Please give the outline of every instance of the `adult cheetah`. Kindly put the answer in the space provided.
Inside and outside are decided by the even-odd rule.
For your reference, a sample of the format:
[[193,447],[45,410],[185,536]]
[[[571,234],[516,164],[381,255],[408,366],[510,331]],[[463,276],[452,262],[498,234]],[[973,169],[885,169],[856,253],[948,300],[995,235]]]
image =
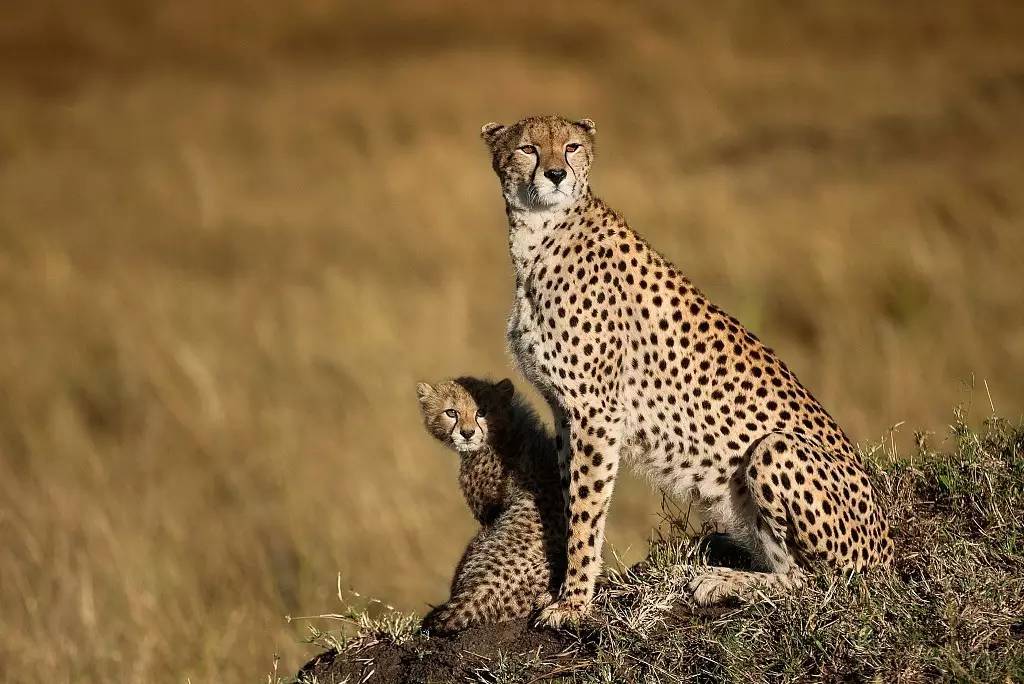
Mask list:
[[698,502],[707,516],[750,550],[763,572],[717,570],[697,577],[690,586],[696,601],[707,604],[729,595],[745,596],[753,586],[799,584],[808,561],[822,560],[836,567],[860,569],[887,563],[892,555],[887,525],[877,509],[870,484],[848,437],[782,361],[739,322],[709,301],[674,265],[647,244],[620,215],[591,193],[587,176],[594,158],[595,124],[588,119],[576,121],[541,115],[507,126],[489,122],[482,130],[505,201],[517,293],[508,328],[508,343],[523,372],[542,392],[555,414],[560,466],[569,514],[566,579],[558,600],[544,610],[540,620],[552,626],[582,618],[589,609],[600,569],[606,514],[622,458],[660,487]]
[[533,411],[519,399],[510,380],[495,382],[465,377],[432,385],[420,382],[416,388],[425,425],[434,437],[460,454],[459,482],[466,501],[481,527],[466,549],[454,573],[449,600],[430,611],[423,621],[424,628],[435,633],[453,632],[475,624],[484,624],[526,616],[550,603],[565,574],[565,511],[556,462],[554,441]]

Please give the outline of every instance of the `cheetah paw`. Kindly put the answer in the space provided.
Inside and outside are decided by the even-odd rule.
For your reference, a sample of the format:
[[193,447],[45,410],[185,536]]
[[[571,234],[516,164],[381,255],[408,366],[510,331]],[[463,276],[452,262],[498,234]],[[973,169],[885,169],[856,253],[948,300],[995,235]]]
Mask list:
[[580,624],[589,612],[589,604],[569,602],[564,599],[560,599],[543,609],[536,620],[537,626],[545,626],[557,629],[561,627]]
[[704,573],[693,579],[688,585],[688,589],[692,594],[694,600],[698,605],[705,606],[713,604],[727,598],[739,595],[745,587],[745,583],[740,580],[735,571],[725,568],[718,568]]

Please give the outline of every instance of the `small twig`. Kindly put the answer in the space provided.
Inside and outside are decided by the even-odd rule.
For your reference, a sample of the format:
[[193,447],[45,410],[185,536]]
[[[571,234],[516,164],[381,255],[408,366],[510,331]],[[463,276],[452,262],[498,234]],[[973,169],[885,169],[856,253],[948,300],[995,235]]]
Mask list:
[[588,667],[593,663],[591,662],[584,662],[556,667],[556,668],[545,673],[539,675],[527,681],[526,684],[535,684],[538,682],[550,679],[556,676],[567,672],[571,672]]
[[636,657],[629,653],[624,653],[625,656],[634,660],[644,665],[648,666],[669,677],[673,681],[681,681],[680,679],[663,668],[654,663],[648,662]]
[[[890,444],[893,461],[898,461],[899,459],[898,449],[894,437],[899,428],[906,422],[904,421],[900,421],[889,428]],[[912,464],[912,456],[911,458],[911,466]]]
[[983,382],[990,405],[991,411],[993,416],[996,416],[996,411],[992,397],[987,380],[988,379],[983,379]]
[[341,614],[333,614],[329,613],[327,614],[294,616],[288,615],[285,616],[286,622],[290,623],[291,621],[296,620],[325,619],[333,619],[348,623],[356,626],[360,626],[360,623],[352,618]]

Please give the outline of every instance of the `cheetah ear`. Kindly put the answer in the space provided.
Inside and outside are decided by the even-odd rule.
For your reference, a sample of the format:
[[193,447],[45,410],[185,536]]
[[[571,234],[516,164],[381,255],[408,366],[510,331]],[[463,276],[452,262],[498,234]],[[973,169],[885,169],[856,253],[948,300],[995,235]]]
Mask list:
[[419,382],[416,387],[417,397],[421,404],[425,403],[434,393],[434,389],[430,384],[423,382]]
[[506,378],[496,384],[495,388],[501,397],[506,400],[511,399],[515,391],[514,385],[510,379]]
[[596,135],[596,125],[593,120],[588,118],[584,118],[577,121],[574,123],[584,129],[589,135],[594,136]]
[[492,146],[497,139],[507,128],[506,126],[495,122],[491,122],[484,125],[481,129],[481,137],[488,146]]

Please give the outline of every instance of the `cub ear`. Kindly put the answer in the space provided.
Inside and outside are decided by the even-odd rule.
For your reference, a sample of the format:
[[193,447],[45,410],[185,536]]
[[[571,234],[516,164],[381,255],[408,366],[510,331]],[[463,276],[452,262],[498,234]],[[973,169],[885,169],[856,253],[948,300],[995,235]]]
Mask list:
[[506,129],[507,127],[501,124],[495,122],[491,122],[484,125],[481,129],[481,137],[488,146],[493,146],[494,143]]
[[510,379],[506,378],[496,384],[495,388],[498,392],[499,396],[506,400],[510,399],[514,394],[515,390],[514,385]]
[[585,130],[588,134],[592,136],[596,135],[596,125],[594,121],[588,118],[584,118],[575,122],[575,124],[579,126]]
[[430,384],[423,382],[418,382],[416,388],[417,396],[420,403],[425,403],[434,393],[434,389]]

